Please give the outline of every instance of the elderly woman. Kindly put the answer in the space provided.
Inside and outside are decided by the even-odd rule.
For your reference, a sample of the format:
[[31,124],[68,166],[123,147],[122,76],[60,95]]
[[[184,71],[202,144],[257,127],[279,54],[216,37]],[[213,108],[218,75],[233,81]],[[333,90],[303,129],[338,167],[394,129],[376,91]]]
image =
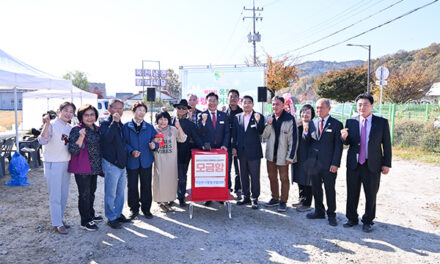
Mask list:
[[[153,152],[157,147],[157,143],[152,142],[157,133],[152,125],[143,120],[148,109],[146,104],[141,101],[137,101],[132,107],[134,118],[125,124],[123,130],[126,147],[128,154],[127,167],[128,205],[131,211],[130,219],[136,219],[139,213],[140,206],[145,218],[149,219],[154,218],[150,211],[152,200],[152,191],[151,186],[152,176]],[[139,181],[140,183],[140,197],[139,194]]]
[[100,216],[96,216],[93,208],[97,183],[97,176],[103,173],[102,168],[100,146],[100,137],[99,128],[95,125],[98,115],[97,109],[91,105],[87,104],[78,109],[77,115],[79,122],[78,126],[73,127],[70,133],[68,149],[72,156],[69,165],[69,172],[74,172],[79,194],[78,205],[81,221],[81,227],[86,230],[91,231],[95,231],[99,228],[95,223],[104,219]]
[[175,120],[174,126],[170,126],[171,122],[171,118],[168,112],[161,112],[156,114],[156,124],[155,128],[157,132],[159,132],[158,139],[160,139],[159,149],[154,154],[154,164],[155,166],[153,180],[153,200],[158,203],[163,212],[172,211],[171,204],[176,198],[176,195],[178,187],[178,175],[177,142],[182,143],[186,141],[187,137],[179,123],[179,119]]
[[76,108],[74,104],[69,102],[63,102],[58,109],[58,117],[51,121],[49,113],[43,116],[43,127],[41,133],[38,138],[39,143],[43,145],[44,169],[44,173],[46,177],[50,202],[49,204],[52,224],[58,233],[63,234],[68,234],[66,228],[70,228],[63,220],[67,202],[71,175],[68,171],[68,166],[70,158],[70,154],[68,151],[68,136],[71,130],[70,122],[74,115]]
[[[297,206],[296,211],[303,212],[311,210],[312,194],[312,188],[311,177],[308,171],[307,157],[309,150],[309,143],[300,136],[299,139],[297,153],[297,163],[292,165],[292,181],[297,183],[299,188],[299,201],[297,204],[293,204],[293,206]],[[299,122],[298,131],[298,136],[303,134],[303,123],[307,123],[314,118],[315,114],[313,107],[309,104],[306,104],[301,108],[300,113],[301,121]]]

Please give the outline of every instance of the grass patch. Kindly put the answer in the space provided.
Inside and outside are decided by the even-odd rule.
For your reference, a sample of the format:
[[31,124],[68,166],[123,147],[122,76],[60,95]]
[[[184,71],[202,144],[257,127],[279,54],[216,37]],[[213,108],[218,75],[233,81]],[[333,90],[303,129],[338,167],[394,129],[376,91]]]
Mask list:
[[440,165],[440,153],[431,152],[415,147],[404,148],[399,146],[395,146],[394,148],[393,146],[393,156],[396,156],[402,159],[413,160],[429,163]]

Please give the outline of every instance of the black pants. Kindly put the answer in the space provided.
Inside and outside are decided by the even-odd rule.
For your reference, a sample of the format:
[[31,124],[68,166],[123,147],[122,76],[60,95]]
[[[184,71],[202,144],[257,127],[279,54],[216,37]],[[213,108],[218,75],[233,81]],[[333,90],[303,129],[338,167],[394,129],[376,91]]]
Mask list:
[[[152,166],[148,168],[144,168],[140,167],[137,169],[127,169],[127,179],[128,205],[132,213],[139,213],[139,206],[144,214],[150,213],[150,210],[152,202]],[[140,197],[139,194],[139,180],[140,182]]]
[[187,163],[178,163],[178,191],[177,195],[178,199],[183,199],[185,198],[187,182],[187,173],[189,164],[189,160]]
[[312,198],[312,186],[309,186],[298,184],[299,190],[299,201],[302,202],[302,205],[307,206],[311,206]]
[[93,175],[75,174],[75,178],[77,185],[79,194],[78,201],[78,207],[81,219],[81,225],[83,226],[87,224],[88,222],[92,221],[95,215],[95,211],[93,207],[94,203],[95,196],[95,192],[97,187],[97,175]]
[[354,222],[358,222],[358,217],[357,210],[359,199],[360,194],[361,184],[363,185],[366,201],[365,212],[362,218],[362,222],[365,224],[373,224],[373,219],[375,218],[376,208],[376,198],[380,183],[380,179],[381,173],[374,173],[368,170],[367,161],[362,165],[358,164],[358,167],[354,170],[347,168],[347,194],[346,215],[347,219]]
[[312,188],[313,196],[315,200],[315,212],[319,215],[325,215],[325,209],[323,203],[323,196],[322,183],[324,183],[325,192],[327,205],[327,214],[329,218],[336,217],[335,209],[336,211],[336,201],[335,182],[337,174],[329,172],[328,169],[322,169],[316,174],[312,174]]
[[234,192],[237,193],[241,188],[242,190],[240,176],[239,163],[237,157],[234,157],[232,154],[232,148],[229,148],[228,151],[228,187],[231,191],[232,189],[232,176],[231,178],[232,160],[233,162],[235,172],[234,185]]
[[240,175],[242,191],[245,199],[253,198],[251,200],[258,200],[260,193],[260,165],[261,161],[260,159],[254,160],[248,160],[243,152],[239,159],[240,163]]

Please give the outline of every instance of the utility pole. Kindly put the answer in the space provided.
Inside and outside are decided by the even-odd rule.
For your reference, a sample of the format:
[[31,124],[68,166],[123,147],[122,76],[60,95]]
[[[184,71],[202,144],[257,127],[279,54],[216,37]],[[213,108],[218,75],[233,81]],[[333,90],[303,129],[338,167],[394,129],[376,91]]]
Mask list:
[[258,12],[263,11],[263,8],[255,7],[255,0],[253,0],[253,8],[249,8],[247,9],[244,5],[243,10],[247,11],[251,11],[253,12],[253,16],[252,17],[248,17],[244,16],[242,21],[245,21],[245,19],[252,19],[253,25],[253,32],[248,34],[248,43],[252,42],[253,44],[253,49],[254,55],[253,57],[254,65],[255,67],[257,63],[256,54],[256,42],[260,42],[261,40],[261,34],[258,32],[256,32],[256,21],[260,20],[261,22],[263,18],[260,13],[256,15],[257,10]]

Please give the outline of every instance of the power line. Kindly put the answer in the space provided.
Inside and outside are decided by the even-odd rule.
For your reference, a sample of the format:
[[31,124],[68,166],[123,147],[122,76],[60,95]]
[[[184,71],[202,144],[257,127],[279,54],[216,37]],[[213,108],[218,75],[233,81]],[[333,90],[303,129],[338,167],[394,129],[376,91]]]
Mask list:
[[386,10],[404,1],[405,0],[400,0],[396,2],[379,11],[364,18],[352,24],[334,32],[325,36],[321,38],[311,42],[298,48],[292,50],[292,51],[296,51],[307,47],[312,45],[320,41],[328,38],[335,35],[364,21],[376,15],[381,13]]
[[[367,33],[377,29],[383,26],[391,23],[397,20],[417,11],[437,2],[439,0],[435,0],[431,2],[419,7],[405,13],[404,14],[397,17],[379,25],[349,38],[326,47],[306,54],[296,57],[297,59],[301,58],[317,53],[328,49],[341,44],[348,41],[363,35]],[[280,55],[279,56],[287,55],[287,54],[292,52],[291,50]]]

